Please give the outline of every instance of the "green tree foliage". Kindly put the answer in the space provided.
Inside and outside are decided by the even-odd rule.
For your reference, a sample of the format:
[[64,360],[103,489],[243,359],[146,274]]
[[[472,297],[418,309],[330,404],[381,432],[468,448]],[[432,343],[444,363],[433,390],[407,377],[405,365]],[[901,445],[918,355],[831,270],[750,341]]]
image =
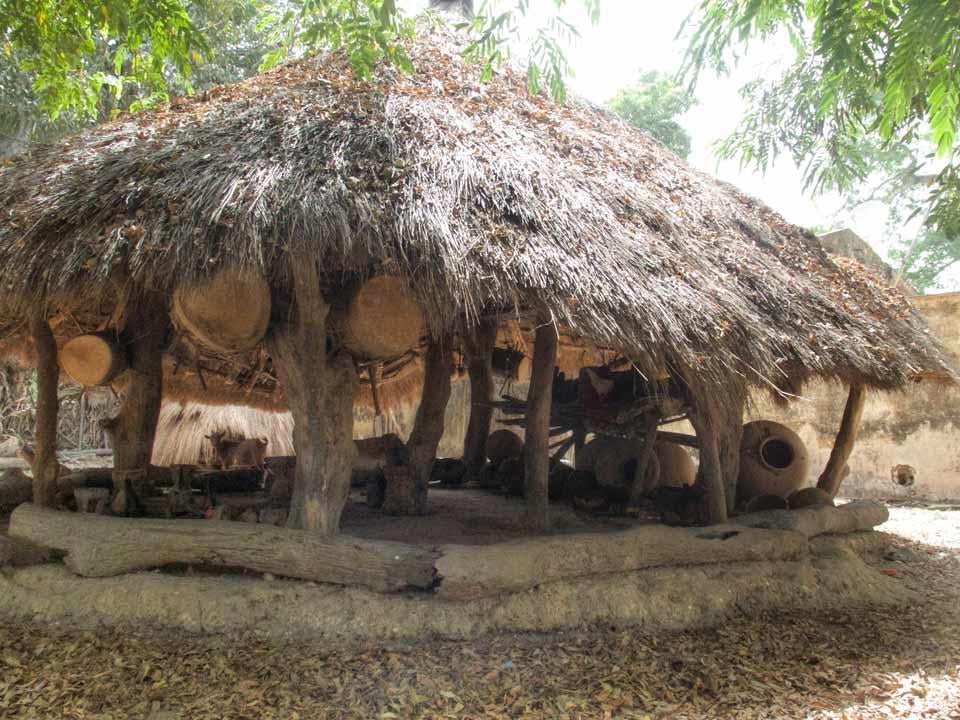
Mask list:
[[691,148],[691,138],[684,128],[678,123],[677,118],[687,112],[695,102],[693,95],[671,76],[655,71],[648,71],[640,75],[635,86],[619,91],[610,103],[611,109],[632,125],[647,132],[683,158],[688,158]]
[[[218,83],[240,80],[255,72],[269,47],[266,33],[260,26],[263,6],[259,0],[208,0],[203,3],[192,3],[188,9],[190,20],[203,37],[209,37],[202,60],[195,65],[189,78],[174,65],[166,62],[156,77],[142,79],[134,72],[137,66],[128,52],[118,57],[117,43],[97,35],[91,48],[82,54],[77,72],[63,74],[56,90],[29,50],[8,45],[8,54],[0,55],[0,155],[15,152],[28,143],[46,142],[91,123],[107,119],[117,111],[142,109],[164,100]],[[79,76],[92,77],[82,94],[72,93],[71,88]],[[120,72],[115,71],[118,58],[121,62]]]
[[[137,110],[167,99],[172,89],[190,92],[194,75],[210,65],[227,40],[228,54],[254,50],[242,41],[254,37],[265,41],[258,68],[267,69],[298,53],[326,49],[345,50],[358,74],[367,75],[383,59],[412,72],[402,41],[414,32],[414,24],[397,8],[397,0],[1,0],[0,5],[0,43],[4,65],[0,72],[0,82],[11,82],[19,91],[27,77],[35,103],[54,120],[64,111],[89,120],[103,117],[105,94],[114,94],[112,105]],[[478,37],[464,51],[483,62],[489,74],[509,53],[509,41],[520,32],[519,18],[528,13],[530,0],[488,0],[464,25],[474,28]],[[559,15],[568,0],[552,0],[557,14],[538,30],[531,44],[528,80],[533,91],[545,84],[556,98],[563,98],[568,69],[562,45],[577,31]],[[601,0],[580,0],[595,21]],[[130,88],[136,88],[136,100],[122,102]]]
[[[751,43],[785,35],[795,51],[793,62],[780,77],[758,79],[741,90],[749,108],[738,130],[720,145],[720,155],[765,170],[778,155],[788,153],[803,170],[807,188],[815,192],[856,190],[883,172],[886,187],[908,190],[906,201],[892,211],[892,218],[919,213],[925,222],[922,236],[910,240],[900,254],[910,272],[928,274],[959,260],[957,247],[960,236],[960,158],[957,151],[960,122],[960,4],[954,0],[878,0],[867,2],[844,0],[704,0],[691,17],[692,34],[684,71],[693,79],[707,66],[725,72]],[[915,183],[917,154],[925,143],[940,169],[934,176]],[[900,157],[900,165],[891,166],[892,158]]]

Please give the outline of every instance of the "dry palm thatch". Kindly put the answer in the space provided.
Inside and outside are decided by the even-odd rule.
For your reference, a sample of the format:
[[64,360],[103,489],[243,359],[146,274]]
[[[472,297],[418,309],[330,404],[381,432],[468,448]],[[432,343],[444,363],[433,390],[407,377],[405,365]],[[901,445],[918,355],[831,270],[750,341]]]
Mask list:
[[63,309],[109,304],[126,284],[173,291],[177,283],[202,278],[218,267],[236,266],[264,273],[278,295],[289,294],[288,261],[292,252],[317,258],[332,293],[349,277],[377,272],[399,273],[410,281],[436,333],[493,308],[517,313],[546,308],[571,334],[631,356],[642,369],[669,368],[722,387],[733,380],[792,387],[813,374],[889,389],[921,377],[953,379],[948,362],[907,299],[856,263],[829,257],[815,237],[727,185],[694,170],[660,144],[601,109],[575,99],[563,107],[526,92],[523,78],[509,69],[485,85],[458,53],[463,39],[443,27],[424,27],[408,50],[418,70],[410,76],[385,66],[368,82],[356,78],[343,54],[295,62],[242,83],[222,86],[147,114],[126,117],[6,162],[0,174],[0,297],[16,310],[41,302]]
[[267,456],[287,456],[294,455],[292,436],[293,424],[292,416],[286,412],[271,412],[248,407],[207,405],[187,402],[182,404],[168,401],[161,408],[151,462],[157,465],[192,464],[212,461],[210,442],[204,436],[216,432],[225,432],[228,437],[243,438],[264,438],[268,439]]

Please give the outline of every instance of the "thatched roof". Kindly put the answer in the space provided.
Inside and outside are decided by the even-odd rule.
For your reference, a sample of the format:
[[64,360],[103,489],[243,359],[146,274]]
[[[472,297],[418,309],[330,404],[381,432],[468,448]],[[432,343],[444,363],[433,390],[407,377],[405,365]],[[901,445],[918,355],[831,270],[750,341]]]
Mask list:
[[518,313],[547,308],[571,334],[631,355],[642,369],[665,366],[723,382],[735,376],[790,386],[811,375],[833,376],[886,389],[920,377],[952,378],[949,365],[908,300],[854,262],[830,257],[814,236],[731,187],[693,169],[657,142],[603,110],[575,99],[563,107],[527,94],[522,75],[507,70],[485,85],[457,53],[463,43],[447,29],[424,27],[409,51],[418,71],[408,77],[386,66],[369,83],[356,79],[342,54],[295,62],[242,83],[223,86],[152,112],[120,119],[6,162],[0,174],[0,296],[15,312],[43,301],[56,308],[101,308],[106,318],[121,287],[129,283],[170,291],[221,266],[253,267],[284,293],[291,252],[316,257],[332,289],[347,275],[388,271],[408,277],[435,331],[490,308]]

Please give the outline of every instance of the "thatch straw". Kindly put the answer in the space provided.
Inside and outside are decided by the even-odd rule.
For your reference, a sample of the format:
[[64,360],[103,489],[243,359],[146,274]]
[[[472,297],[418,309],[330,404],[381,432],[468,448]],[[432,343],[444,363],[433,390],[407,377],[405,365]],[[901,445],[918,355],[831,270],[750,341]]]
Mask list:
[[248,407],[208,405],[167,401],[162,404],[153,451],[152,463],[156,465],[193,464],[212,461],[210,442],[204,436],[216,432],[225,432],[228,437],[241,438],[268,438],[267,456],[294,455],[292,436],[293,424],[292,416],[287,412],[270,412]]
[[508,70],[486,85],[458,53],[463,40],[447,29],[423,27],[409,50],[418,71],[410,77],[382,67],[370,83],[356,79],[343,54],[296,62],[239,84],[223,86],[148,114],[126,117],[9,161],[0,173],[0,299],[23,308],[40,301],[66,308],[100,297],[117,278],[172,292],[178,283],[204,277],[217,267],[234,266],[262,272],[281,295],[288,290],[288,253],[301,251],[317,259],[332,289],[347,275],[398,272],[413,286],[435,333],[492,306],[523,312],[545,306],[565,328],[599,346],[626,352],[643,368],[666,367],[709,380],[718,389],[733,378],[785,386],[817,374],[889,389],[919,377],[953,378],[947,362],[907,299],[855,263],[832,259],[812,236],[740,192],[696,171],[652,139],[604,111],[576,99],[564,107],[526,93],[523,76]]

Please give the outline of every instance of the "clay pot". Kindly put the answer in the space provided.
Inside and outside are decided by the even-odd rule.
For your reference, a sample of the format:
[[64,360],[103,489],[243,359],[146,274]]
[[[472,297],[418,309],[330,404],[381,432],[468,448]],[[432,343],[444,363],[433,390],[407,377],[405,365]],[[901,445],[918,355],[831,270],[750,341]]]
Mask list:
[[655,447],[656,456],[659,462],[660,470],[659,486],[679,487],[693,485],[695,481],[696,467],[690,453],[682,446],[666,442],[656,442]]
[[523,440],[515,433],[510,430],[504,429],[493,431],[488,437],[487,444],[487,456],[492,464],[498,465],[503,461],[512,458],[521,457],[523,449]]
[[809,455],[803,442],[795,432],[786,426],[770,421],[754,421],[744,425],[740,454],[740,468],[737,495],[744,502],[761,495],[776,495],[785,498],[805,484],[809,471]]

